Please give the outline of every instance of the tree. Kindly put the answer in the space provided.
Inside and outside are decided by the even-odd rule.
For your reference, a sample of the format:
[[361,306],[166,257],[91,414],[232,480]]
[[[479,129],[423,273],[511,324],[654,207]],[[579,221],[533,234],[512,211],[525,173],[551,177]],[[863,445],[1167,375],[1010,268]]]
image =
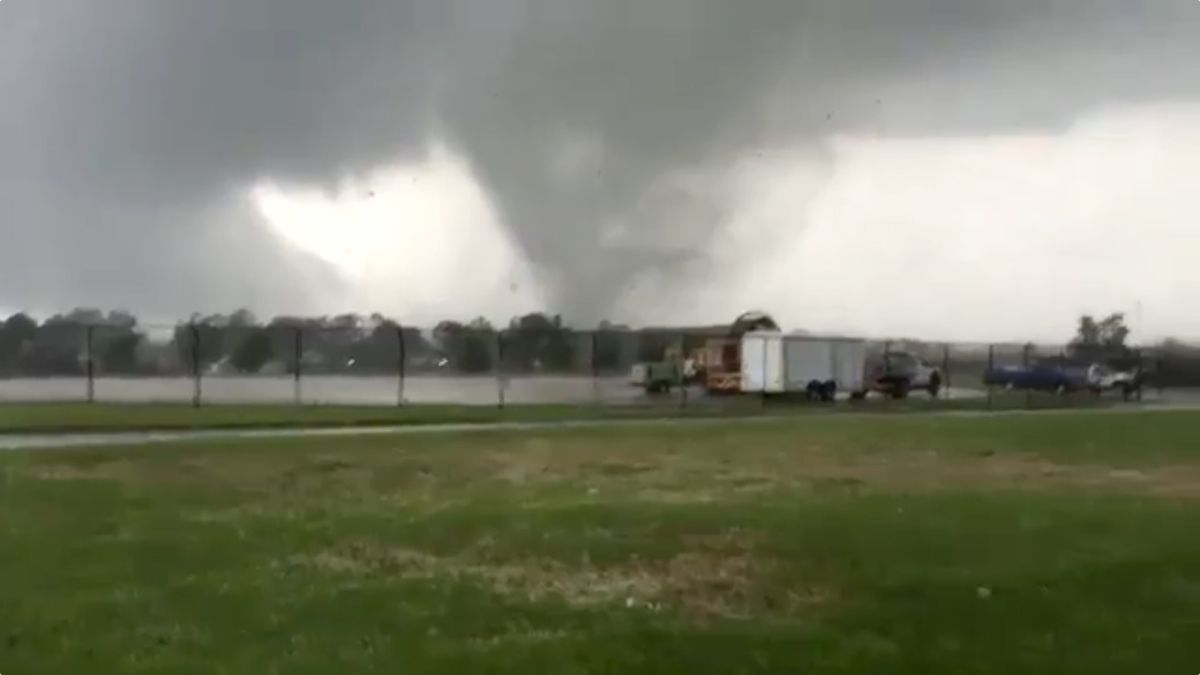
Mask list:
[[[417,363],[429,354],[431,347],[419,329],[406,327],[402,328],[395,322],[377,315],[370,319],[365,326],[366,334],[349,346],[349,355],[353,362],[350,368],[357,371],[392,374],[396,371],[401,354],[403,353],[407,364]],[[402,353],[399,341],[402,336],[404,342]]]
[[37,322],[25,313],[17,313],[7,318],[3,325],[3,329],[7,335],[15,339],[24,340],[31,340],[35,337],[38,327]]
[[93,308],[77,308],[64,315],[55,315],[45,321],[42,326],[53,325],[98,326],[106,323],[106,319],[105,315],[101,310]]
[[458,368],[462,359],[462,355],[465,349],[466,327],[462,324],[455,321],[445,320],[438,323],[433,332],[433,338],[442,357],[450,366]]
[[329,322],[330,327],[339,331],[354,332],[360,331],[365,323],[364,319],[358,315],[350,313],[335,316]]
[[137,369],[139,348],[144,338],[137,331],[138,319],[130,312],[118,310],[108,312],[106,316],[98,310],[76,310],[66,320],[78,322],[85,335],[90,331],[90,353],[103,371],[117,373],[131,373]]
[[462,354],[459,364],[464,372],[476,374],[485,373],[493,369],[494,355],[497,349],[498,343],[495,330],[487,320],[481,317],[472,321],[466,328]]
[[1125,324],[1125,317],[1123,313],[1114,313],[1097,322],[1094,317],[1087,315],[1080,318],[1076,336],[1071,345],[1086,348],[1096,348],[1119,349],[1125,347],[1125,343],[1130,333],[1130,329]]
[[434,329],[434,337],[444,357],[449,361],[451,366],[467,373],[484,373],[492,369],[497,341],[495,330],[486,319],[478,318],[465,326],[455,321],[443,321]]
[[[319,325],[309,326],[304,333],[304,349],[306,357],[334,372],[342,372],[349,368],[359,368],[359,353],[364,342],[370,339],[374,331],[369,328],[365,319],[355,314],[341,314],[325,320]],[[394,345],[396,339],[393,330],[392,341]]]
[[227,320],[227,325],[231,327],[241,328],[245,328],[257,326],[258,322],[254,314],[248,309],[243,308],[237,310],[230,315]]
[[[206,317],[193,316],[191,323],[176,326],[172,340],[180,362],[189,372],[195,364],[201,371],[211,364],[219,362],[225,355],[226,332],[228,331],[228,319],[220,314]],[[194,360],[199,362],[193,364]]]
[[1075,339],[1072,342],[1072,346],[1083,347],[1096,347],[1100,345],[1100,332],[1099,327],[1093,316],[1089,315],[1085,315],[1080,317]]
[[136,318],[132,313],[122,310],[115,310],[109,312],[102,325],[119,329],[134,330],[138,323]]
[[401,328],[404,344],[404,349],[406,357],[410,359],[423,359],[429,356],[432,350],[430,343],[420,329],[408,327]]
[[134,332],[128,332],[123,334],[114,336],[106,340],[100,352],[101,363],[106,372],[115,373],[131,373],[137,370],[138,350],[142,340],[142,336]]
[[1113,313],[1099,321],[1089,315],[1080,316],[1076,336],[1070,344],[1070,351],[1074,357],[1090,359],[1124,355],[1129,351],[1126,345],[1130,330],[1125,324],[1125,317],[1123,313]]
[[1103,320],[1099,326],[1101,344],[1106,348],[1115,349],[1124,349],[1126,346],[1126,342],[1131,332],[1129,328],[1125,325],[1125,317],[1123,313],[1117,313],[1111,315]]
[[397,331],[398,325],[380,316],[377,320],[373,319],[369,322],[366,335],[350,346],[350,358],[352,362],[348,367],[354,370],[379,373],[384,372],[391,372],[395,369],[400,353]]
[[593,361],[592,366],[596,371],[609,372],[619,369],[622,364],[622,342],[629,333],[603,325],[593,336],[594,346]]
[[678,347],[680,334],[671,332],[651,331],[638,331],[638,359],[643,362],[655,362],[664,360],[670,351]]
[[18,313],[7,318],[0,327],[0,370],[11,371],[17,368],[25,354],[30,348],[36,336],[38,328],[37,322],[24,313]]
[[535,370],[568,370],[573,366],[574,349],[569,330],[563,328],[561,316],[549,317],[540,313],[533,313],[514,319],[505,335],[505,363],[507,367],[526,371]]
[[259,372],[272,357],[274,351],[272,338],[268,330],[260,327],[250,329],[234,350],[230,357],[230,365],[240,373],[247,374],[253,374]]
[[52,316],[39,326],[23,360],[23,367],[33,374],[50,375],[76,375],[83,372],[85,339],[89,327],[105,326],[105,315],[98,309],[75,309],[68,313]]

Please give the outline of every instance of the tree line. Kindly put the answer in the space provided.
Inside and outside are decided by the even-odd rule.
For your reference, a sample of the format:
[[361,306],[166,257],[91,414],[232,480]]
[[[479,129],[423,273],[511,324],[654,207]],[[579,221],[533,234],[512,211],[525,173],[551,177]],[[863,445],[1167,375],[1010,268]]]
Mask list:
[[[29,376],[80,376],[92,369],[98,374],[179,375],[194,372],[228,374],[393,374],[403,367],[406,372],[450,372],[474,374],[502,371],[514,374],[544,372],[616,374],[625,371],[632,363],[659,360],[669,351],[689,353],[706,342],[711,333],[683,333],[667,329],[637,331],[603,321],[598,328],[581,333],[565,325],[561,317],[535,313],[513,318],[506,326],[496,326],[482,317],[466,322],[444,320],[427,330],[402,325],[379,314],[314,317],[277,317],[262,322],[245,309],[228,314],[196,315],[163,330],[144,325],[130,312],[84,308],[38,320],[21,312],[0,321],[0,377]],[[1144,358],[1128,347],[1129,330],[1121,313],[1100,318],[1081,316],[1066,355],[1078,360],[1111,362]],[[1167,385],[1200,385],[1200,348],[1169,339],[1155,349],[1144,365],[1157,371],[1154,379]]]
[[84,372],[90,363],[102,361],[117,369],[133,371],[137,368],[138,350],[143,337],[138,331],[137,319],[130,313],[117,311],[105,313],[94,309],[78,309],[66,314],[55,315],[40,322],[21,312],[8,317],[0,325],[0,374],[69,375]]
[[227,314],[196,315],[164,331],[144,326],[129,312],[78,309],[39,321],[21,312],[0,322],[0,376],[28,376],[83,375],[91,368],[100,373],[127,374],[181,374],[194,372],[239,374],[342,373],[393,373],[402,368],[408,371],[490,372],[502,364],[506,373],[611,371],[636,358],[661,358],[670,340],[660,338],[628,340],[629,328],[605,323],[590,333],[579,333],[564,325],[561,317],[535,313],[514,318],[507,326],[498,327],[482,317],[468,322],[444,320],[428,331],[406,326],[379,314],[317,317],[280,316],[263,322],[246,309]]

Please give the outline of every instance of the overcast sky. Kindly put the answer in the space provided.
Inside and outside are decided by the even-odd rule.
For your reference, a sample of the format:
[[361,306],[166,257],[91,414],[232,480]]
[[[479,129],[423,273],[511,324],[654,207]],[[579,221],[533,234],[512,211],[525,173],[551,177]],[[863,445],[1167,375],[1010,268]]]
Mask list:
[[1066,339],[1079,312],[1127,311],[1142,334],[1200,337],[1200,212],[1192,184],[1200,175],[1200,5],[1193,0],[747,0],[9,0],[0,1],[0,308],[46,312],[81,305],[125,308],[160,319],[246,306],[260,313],[382,311],[411,322],[548,309],[585,324],[605,318],[641,323],[726,320],[745,308],[765,308],[789,328],[950,339]]

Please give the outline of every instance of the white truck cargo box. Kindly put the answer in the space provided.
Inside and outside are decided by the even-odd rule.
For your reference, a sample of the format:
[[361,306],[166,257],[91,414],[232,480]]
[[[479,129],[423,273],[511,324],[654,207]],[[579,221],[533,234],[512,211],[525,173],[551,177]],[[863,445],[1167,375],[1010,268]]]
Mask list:
[[783,356],[782,333],[766,332],[756,332],[743,335],[741,347],[741,364],[742,370],[741,387],[743,392],[784,393]]
[[852,339],[833,339],[834,361],[833,372],[840,391],[849,392],[866,392],[866,381],[867,346],[864,340]]
[[782,394],[808,391],[811,384],[825,385],[832,382],[841,393],[863,391],[866,347],[863,341],[854,339],[817,337],[808,335],[787,335],[776,332],[754,332],[744,335],[742,341],[742,391],[748,393]]

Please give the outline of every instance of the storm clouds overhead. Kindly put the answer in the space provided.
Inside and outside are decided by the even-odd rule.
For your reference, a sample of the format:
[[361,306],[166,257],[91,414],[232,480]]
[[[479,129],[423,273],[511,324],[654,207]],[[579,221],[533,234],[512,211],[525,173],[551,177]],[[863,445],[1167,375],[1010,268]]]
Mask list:
[[1195,1],[1023,0],[761,0],[739,3],[704,0],[4,0],[0,16],[0,307],[46,312],[81,305],[121,307],[163,318],[248,306],[261,313],[379,310],[415,322],[546,309],[585,324],[605,318],[641,322],[718,321],[750,306],[771,310],[790,327],[950,338],[1065,337],[1076,313],[1146,308],[1145,334],[1200,336],[1200,314],[1188,299],[1200,295],[1200,230],[1191,179],[1200,174],[1200,12]]

